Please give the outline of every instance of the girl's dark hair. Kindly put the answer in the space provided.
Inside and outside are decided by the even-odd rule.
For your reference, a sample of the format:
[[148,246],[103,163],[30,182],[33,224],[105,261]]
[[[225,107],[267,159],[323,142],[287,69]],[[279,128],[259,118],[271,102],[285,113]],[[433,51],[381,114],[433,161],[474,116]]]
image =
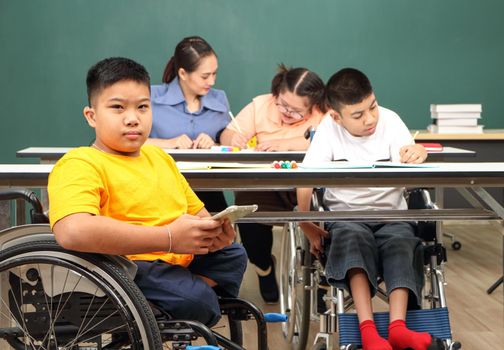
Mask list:
[[326,87],[326,99],[328,107],[340,112],[342,107],[345,105],[353,105],[359,103],[372,94],[373,89],[367,76],[362,72],[353,68],[344,68],[334,74],[329,80]]
[[281,92],[288,91],[302,97],[308,97],[310,108],[317,106],[321,112],[325,112],[325,86],[321,78],[315,73],[305,68],[287,68],[284,64],[280,64],[278,68],[278,72],[272,80],[271,88],[271,92],[276,98]]
[[197,68],[203,58],[212,55],[216,55],[211,46],[202,38],[198,36],[190,36],[192,37],[187,37],[178,43],[175,49],[174,54],[169,60],[164,70],[162,81],[164,83],[169,83],[176,77],[180,68],[182,68],[189,73],[194,72]]
[[150,89],[150,78],[148,73],[144,66],[130,59],[121,57],[112,57],[101,60],[90,68],[87,74],[86,81],[89,107],[91,104],[91,100],[105,88],[114,84],[120,81],[125,81],[130,80],[135,81],[146,86]]

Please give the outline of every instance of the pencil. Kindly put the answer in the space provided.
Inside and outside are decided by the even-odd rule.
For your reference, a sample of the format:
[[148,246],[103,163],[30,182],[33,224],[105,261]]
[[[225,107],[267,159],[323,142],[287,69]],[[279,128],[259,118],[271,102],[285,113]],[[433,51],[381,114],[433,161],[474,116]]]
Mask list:
[[413,143],[415,143],[415,140],[419,133],[418,129],[414,134],[412,138],[413,138]]
[[240,134],[244,134],[243,133],[238,123],[233,115],[231,111],[229,111],[229,115],[231,118],[233,124],[236,128]]

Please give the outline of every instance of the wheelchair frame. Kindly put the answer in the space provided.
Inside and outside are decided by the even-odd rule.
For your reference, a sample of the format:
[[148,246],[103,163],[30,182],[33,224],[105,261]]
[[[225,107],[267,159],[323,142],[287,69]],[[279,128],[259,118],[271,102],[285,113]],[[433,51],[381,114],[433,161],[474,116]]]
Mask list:
[[255,319],[257,326],[257,349],[267,350],[267,335],[266,322],[262,313],[255,305],[238,298],[220,298],[221,313],[228,317],[230,339],[210,329],[202,323],[189,320],[176,320],[149,304],[133,280],[136,270],[136,265],[124,257],[68,251],[58,245],[49,227],[40,202],[33,192],[22,189],[10,189],[0,192],[0,200],[14,200],[23,199],[31,204],[30,216],[32,223],[8,228],[0,232],[0,349],[148,349],[162,349],[169,345],[172,350],[186,349],[198,338],[203,338],[208,345],[234,350],[243,350],[241,321]]
[[[309,333],[309,320],[319,320],[319,330],[311,347],[312,350],[332,349],[337,347],[335,336],[337,332],[340,339],[338,347],[341,350],[354,350],[360,343],[360,336],[356,314],[345,314],[353,305],[352,299],[344,290],[330,286],[328,292],[328,296],[324,296],[324,301],[329,301],[330,305],[329,309],[321,315],[316,313],[317,308],[319,283],[324,276],[324,270],[321,263],[313,258],[309,250],[309,243],[298,225],[294,223],[287,223],[282,233],[280,283],[280,295],[281,310],[289,316],[289,320],[283,327],[284,338],[296,350],[302,350],[306,349]],[[443,339],[437,343],[438,349],[454,350],[460,348],[461,344],[452,340],[445,295],[444,264],[446,260],[446,249],[437,241],[437,231],[431,243],[424,243],[424,269],[427,281],[422,297],[423,307],[426,299],[429,303],[430,310],[408,310],[407,321],[409,327],[418,331],[427,331],[437,338]],[[418,313],[431,310],[437,314],[432,317],[442,318],[442,331],[432,327],[425,329],[423,316]],[[375,321],[380,331],[386,332],[388,321],[388,313],[375,313]],[[428,192],[424,190],[414,190],[416,196],[420,196],[425,203],[423,209],[435,207],[431,201]],[[314,193],[312,197],[313,207],[320,211],[324,210],[319,204],[318,194]],[[435,223],[422,223],[427,229],[436,232]],[[386,294],[380,287],[376,294],[386,301]],[[427,287],[429,292],[424,293]]]

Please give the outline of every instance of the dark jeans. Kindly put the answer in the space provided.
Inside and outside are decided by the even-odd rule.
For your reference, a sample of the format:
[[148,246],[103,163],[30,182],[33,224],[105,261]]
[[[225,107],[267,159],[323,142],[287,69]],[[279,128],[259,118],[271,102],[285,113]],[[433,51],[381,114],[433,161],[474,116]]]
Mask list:
[[[163,261],[135,261],[138,267],[135,281],[147,299],[170,314],[173,318],[195,320],[210,326],[214,325],[221,317],[217,295],[228,297],[237,297],[247,263],[247,258],[244,248],[236,242],[231,245],[217,252],[204,255],[197,255],[187,268],[176,265],[171,265]],[[208,277],[217,283],[217,287],[213,289],[197,275]]]
[[376,223],[334,222],[326,224],[326,228],[330,234],[330,243],[325,248],[327,257],[326,274],[328,281],[331,285],[349,290],[347,278],[348,271],[353,268],[359,268],[365,271],[369,280],[372,296],[376,293],[378,276],[383,277],[388,293],[397,288],[407,288],[416,296],[416,300],[419,305],[423,281],[423,259],[420,239],[414,236],[415,228],[413,224],[406,222]]

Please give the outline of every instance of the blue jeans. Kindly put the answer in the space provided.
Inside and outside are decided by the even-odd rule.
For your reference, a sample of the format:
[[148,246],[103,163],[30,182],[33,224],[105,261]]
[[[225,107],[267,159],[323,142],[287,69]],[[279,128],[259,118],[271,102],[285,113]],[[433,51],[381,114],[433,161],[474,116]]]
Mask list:
[[424,280],[423,275],[423,251],[420,239],[414,236],[415,228],[414,224],[407,222],[373,223],[334,222],[326,224],[326,228],[330,235],[330,243],[325,245],[325,252],[327,256],[326,273],[329,284],[339,288],[344,288],[350,292],[347,274],[350,269],[357,268],[364,270],[368,277],[372,296],[377,292],[377,280],[379,276],[384,278],[388,295],[395,288],[407,288],[415,295],[417,304],[421,302],[420,298]]
[[[237,243],[233,244],[219,251],[204,255],[197,255],[187,268],[176,265],[172,265],[160,260],[154,261],[134,261],[138,267],[138,271],[135,277],[135,282],[148,300],[168,313],[176,319],[182,319],[195,320],[211,326],[218,322],[221,315],[217,295],[225,297],[237,297],[247,263],[247,258],[244,248]],[[197,275],[208,277],[218,285],[213,289]]]

